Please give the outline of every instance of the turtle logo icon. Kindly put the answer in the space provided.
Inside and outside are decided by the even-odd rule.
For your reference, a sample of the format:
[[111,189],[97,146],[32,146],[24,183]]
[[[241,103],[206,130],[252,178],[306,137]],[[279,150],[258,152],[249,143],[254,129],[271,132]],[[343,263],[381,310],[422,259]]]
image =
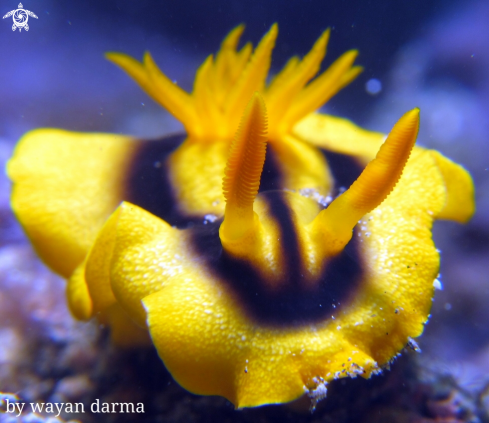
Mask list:
[[22,3],[19,3],[18,8],[7,13],[3,18],[4,19],[8,17],[13,16],[13,23],[12,30],[14,31],[18,28],[20,33],[23,27],[24,31],[28,31],[29,27],[27,23],[28,21],[28,17],[30,16],[37,19],[39,18],[32,12],[24,9]]

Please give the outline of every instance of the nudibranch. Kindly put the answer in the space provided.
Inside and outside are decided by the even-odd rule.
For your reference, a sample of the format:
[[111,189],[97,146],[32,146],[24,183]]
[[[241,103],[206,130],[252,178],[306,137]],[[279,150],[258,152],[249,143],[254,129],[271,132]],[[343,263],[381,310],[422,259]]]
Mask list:
[[358,53],[354,50],[345,53],[324,72],[313,80],[325,55],[330,32],[326,30],[303,59],[294,56],[268,85],[266,81],[278,28],[274,24],[255,49],[248,43],[238,51],[237,45],[244,28],[243,24],[232,30],[225,39],[216,57],[210,56],[197,71],[193,93],[186,93],[160,71],[148,52],[141,63],[124,54],[110,53],[106,56],[128,72],[146,92],[184,124],[186,133],[149,141],[121,135],[96,133],[77,133],[56,129],[39,129],[27,133],[19,142],[7,170],[13,183],[12,207],[37,252],[49,267],[68,279],[68,301],[72,312],[78,319],[88,319],[94,315],[110,321],[117,343],[135,343],[137,329],[127,331],[131,323],[117,305],[102,308],[95,304],[84,280],[86,256],[103,224],[122,200],[129,201],[179,227],[201,222],[207,217],[211,219],[222,217],[225,205],[221,184],[229,148],[243,111],[253,92],[260,91],[266,100],[269,116],[269,144],[261,190],[276,189],[305,190],[324,198],[334,193],[334,181],[324,153],[317,146],[336,152],[353,155],[362,166],[373,158],[385,135],[366,131],[344,119],[312,113],[359,74],[362,68],[352,65]]
[[292,401],[307,392],[314,401],[324,395],[329,380],[351,376],[370,377],[391,361],[410,339],[419,336],[428,317],[439,267],[439,255],[432,241],[431,228],[435,218],[466,222],[474,212],[473,185],[468,172],[439,153],[415,146],[419,123],[419,109],[408,111],[394,126],[388,137],[362,130],[347,121],[313,112],[358,74],[360,68],[352,65],[357,52],[348,52],[311,83],[325,52],[329,31],[325,32],[302,60],[294,58],[266,85],[270,57],[277,31],[275,24],[252,53],[251,45],[236,49],[242,26],[227,36],[215,60],[210,56],[199,69],[192,94],[185,93],[160,72],[147,53],[142,64],[120,53],[108,57],[126,70],[153,97],[184,123],[186,134],[149,142],[108,134],[81,134],[49,129],[34,131],[23,136],[7,169],[13,182],[12,207],[39,253],[49,266],[68,278],[68,300],[74,315],[84,319],[96,316],[111,321],[119,341],[138,336],[135,327],[146,328],[168,370],[183,387],[196,394],[224,396],[240,408]]

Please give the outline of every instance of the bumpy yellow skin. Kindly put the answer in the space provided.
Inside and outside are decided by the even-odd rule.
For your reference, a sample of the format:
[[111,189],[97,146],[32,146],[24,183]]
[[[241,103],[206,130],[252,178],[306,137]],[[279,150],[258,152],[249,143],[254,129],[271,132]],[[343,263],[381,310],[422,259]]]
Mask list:
[[[348,52],[311,83],[324,55],[329,34],[326,30],[303,61],[293,57],[267,87],[265,83],[277,29],[274,25],[253,53],[250,45],[236,49],[242,27],[235,28],[226,38],[215,60],[210,56],[199,69],[193,94],[185,93],[161,73],[147,53],[143,64],[118,53],[108,57],[126,70],[153,97],[184,123],[188,138],[169,155],[166,163],[178,211],[184,215],[224,217],[218,235],[224,253],[249,264],[271,284],[266,289],[280,289],[285,263],[279,229],[264,196],[257,195],[267,142],[273,149],[286,194],[285,204],[298,240],[300,258],[304,265],[305,283],[315,284],[315,276],[347,245],[352,235],[358,237],[364,269],[354,296],[331,318],[295,326],[262,324],[251,316],[232,289],[217,278],[203,256],[192,243],[192,229],[179,229],[125,199],[126,172],[139,143],[130,137],[105,134],[82,134],[50,129],[31,131],[21,139],[7,170],[13,184],[12,207],[40,256],[54,270],[68,279],[68,301],[73,314],[82,320],[96,316],[110,323],[119,344],[144,344],[147,329],[167,368],[181,385],[194,393],[225,396],[239,408],[288,402],[334,378],[361,375],[368,378],[395,357],[410,337],[420,336],[429,313],[440,260],[431,237],[432,222],[438,218],[466,222],[474,212],[473,185],[469,173],[437,152],[414,147],[420,115],[416,108],[399,120],[383,146],[385,134],[368,132],[343,119],[313,112],[362,70],[352,64],[357,52]],[[369,164],[352,187],[323,210],[316,202],[296,192],[307,187],[324,196],[332,192],[335,180],[320,149],[353,156],[360,163]]]

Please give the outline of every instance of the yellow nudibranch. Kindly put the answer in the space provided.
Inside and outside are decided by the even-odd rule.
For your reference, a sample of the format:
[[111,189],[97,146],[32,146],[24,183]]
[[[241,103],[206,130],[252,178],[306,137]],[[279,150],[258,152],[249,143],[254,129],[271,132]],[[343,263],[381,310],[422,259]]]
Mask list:
[[413,109],[400,118],[388,136],[366,131],[345,120],[313,112],[362,71],[354,62],[356,51],[347,52],[314,80],[324,55],[330,31],[325,31],[302,61],[294,56],[267,86],[266,79],[277,30],[274,24],[253,52],[250,43],[237,50],[243,25],[230,32],[215,59],[211,55],[198,70],[192,94],[187,94],[161,73],[147,52],[142,63],[124,55],[112,53],[107,57],[128,72],[143,89],[185,125],[186,133],[148,142],[120,135],[75,133],[53,129],[39,129],[24,135],[6,169],[13,182],[12,207],[40,256],[54,270],[68,279],[67,297],[72,313],[81,320],[96,317],[111,324],[115,341],[133,345],[146,341],[147,329],[164,363],[178,383],[196,394],[224,396],[240,408],[292,401],[307,392],[314,401],[325,393],[327,381],[341,377],[372,376],[393,359],[412,337],[420,336],[427,321],[439,268],[439,255],[432,241],[431,228],[434,218],[466,222],[474,212],[473,183],[466,171],[437,152],[414,146],[419,126],[419,109]]

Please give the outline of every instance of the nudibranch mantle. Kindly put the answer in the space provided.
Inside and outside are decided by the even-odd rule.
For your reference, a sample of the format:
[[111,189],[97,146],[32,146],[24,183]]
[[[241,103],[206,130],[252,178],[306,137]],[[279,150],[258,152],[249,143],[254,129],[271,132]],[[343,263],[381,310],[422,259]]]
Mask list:
[[[326,30],[303,60],[294,57],[267,87],[265,82],[277,29],[274,25],[252,54],[251,44],[236,50],[243,27],[236,28],[227,36],[216,58],[209,57],[198,71],[193,94],[184,93],[162,74],[147,53],[142,64],[124,55],[110,53],[109,58],[125,69],[153,97],[183,122],[188,134],[167,137],[160,141],[141,141],[126,136],[103,134],[81,134],[49,129],[34,130],[23,137],[6,169],[14,184],[11,205],[41,257],[53,269],[67,278],[70,310],[81,320],[97,316],[111,325],[118,343],[144,343],[146,326],[167,368],[181,385],[194,393],[225,396],[239,408],[286,402],[323,388],[327,381],[340,377],[375,374],[400,351],[410,337],[419,336],[427,319],[440,260],[431,238],[431,224],[437,217],[466,222],[474,212],[473,185],[467,171],[436,152],[414,146],[418,123],[417,109],[403,116],[384,143],[384,135],[363,130],[345,120],[312,112],[356,76],[361,69],[352,65],[356,52],[347,52],[319,77],[307,84],[319,69],[330,33]],[[310,192],[333,200],[319,203],[299,193]],[[350,188],[337,197],[340,187]],[[241,117],[241,128],[234,138]]]

